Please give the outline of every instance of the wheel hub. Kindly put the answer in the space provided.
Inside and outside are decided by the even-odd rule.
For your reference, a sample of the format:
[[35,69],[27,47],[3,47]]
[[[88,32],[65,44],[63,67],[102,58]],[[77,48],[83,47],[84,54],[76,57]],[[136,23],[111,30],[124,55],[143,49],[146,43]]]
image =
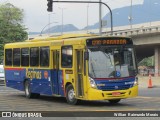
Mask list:
[[71,89],[68,93],[68,97],[70,101],[73,101],[75,97],[75,94],[73,89]]
[[27,95],[29,95],[29,89],[28,85],[26,85],[25,90]]

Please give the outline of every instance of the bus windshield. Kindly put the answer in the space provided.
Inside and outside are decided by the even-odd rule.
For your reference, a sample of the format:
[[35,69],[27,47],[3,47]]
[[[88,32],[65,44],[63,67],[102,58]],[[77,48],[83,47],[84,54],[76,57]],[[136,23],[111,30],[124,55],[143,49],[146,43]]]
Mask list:
[[134,51],[132,47],[125,47],[119,46],[121,47],[112,47],[90,48],[88,49],[89,53],[89,76],[93,78],[115,78],[124,77],[135,76],[136,70],[136,65],[135,60]]

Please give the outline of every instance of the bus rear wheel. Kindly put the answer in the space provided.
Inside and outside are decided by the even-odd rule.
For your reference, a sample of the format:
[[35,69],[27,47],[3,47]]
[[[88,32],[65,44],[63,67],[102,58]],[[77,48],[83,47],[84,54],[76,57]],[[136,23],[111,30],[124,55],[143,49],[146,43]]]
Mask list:
[[27,79],[27,81],[25,81],[25,96],[28,98],[37,98],[41,95],[37,93],[32,93],[30,89],[30,83]]
[[77,100],[75,96],[75,92],[73,86],[71,84],[67,86],[66,91],[66,99],[69,104],[73,105],[77,104]]
[[112,104],[118,104],[116,103],[120,102],[121,99],[116,99],[114,100],[107,100]]

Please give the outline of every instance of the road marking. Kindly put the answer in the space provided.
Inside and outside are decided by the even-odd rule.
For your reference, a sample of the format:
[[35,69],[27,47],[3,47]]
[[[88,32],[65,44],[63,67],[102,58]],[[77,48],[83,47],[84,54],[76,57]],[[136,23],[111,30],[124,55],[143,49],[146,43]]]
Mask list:
[[136,98],[146,98],[149,99],[154,97],[149,97],[143,96],[139,96]]
[[160,97],[151,97],[143,96],[139,96],[136,98],[140,98],[149,99],[154,99],[152,98],[156,99],[160,99]]

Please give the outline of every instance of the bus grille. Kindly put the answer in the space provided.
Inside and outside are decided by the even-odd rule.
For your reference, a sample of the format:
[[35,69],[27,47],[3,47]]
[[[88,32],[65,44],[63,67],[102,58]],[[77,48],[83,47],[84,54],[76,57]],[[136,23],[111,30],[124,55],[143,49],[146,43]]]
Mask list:
[[130,88],[131,87],[133,86],[129,85],[123,85],[119,86],[115,85],[116,86],[103,86],[99,87],[100,90],[107,91],[120,90],[125,90]]

